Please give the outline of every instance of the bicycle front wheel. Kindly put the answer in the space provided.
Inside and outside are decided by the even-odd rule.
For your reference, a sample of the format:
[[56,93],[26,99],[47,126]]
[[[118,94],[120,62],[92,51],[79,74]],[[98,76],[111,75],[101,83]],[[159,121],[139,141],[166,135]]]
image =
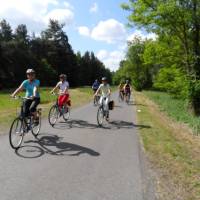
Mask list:
[[16,149],[20,147],[22,143],[24,135],[23,120],[19,118],[16,118],[13,122],[10,129],[9,136],[9,140],[10,144],[13,149]]
[[53,105],[50,109],[48,117],[49,122],[51,126],[54,126],[57,121],[57,120],[59,116],[59,112],[58,107],[59,106]]
[[37,136],[39,134],[41,127],[41,115],[39,115],[37,121],[33,121],[35,120],[32,118],[32,122],[30,123],[32,123],[32,127],[31,131],[34,136]]
[[98,111],[97,112],[97,122],[99,126],[102,126],[104,118],[104,112],[102,107],[99,107]]

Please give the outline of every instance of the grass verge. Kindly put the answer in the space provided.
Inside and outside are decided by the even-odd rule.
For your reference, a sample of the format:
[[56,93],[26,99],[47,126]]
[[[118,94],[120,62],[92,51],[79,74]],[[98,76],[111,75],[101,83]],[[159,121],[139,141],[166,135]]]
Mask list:
[[[158,199],[169,200],[200,200],[200,141],[199,137],[193,135],[188,133],[190,131],[189,128],[177,122],[166,116],[166,114],[160,111],[159,107],[149,99],[146,95],[148,93],[141,93],[135,92],[135,96],[136,104],[138,112],[138,123],[147,127],[152,127],[150,128],[145,128],[138,130],[142,138],[145,149],[148,155],[153,167],[157,173],[157,193]],[[169,100],[168,104],[175,104],[175,102]],[[149,93],[148,96],[152,96]]]
[[149,91],[145,91],[144,94],[159,105],[160,112],[161,111],[162,111],[166,112],[168,116],[179,122],[181,122],[188,125],[188,126],[192,128],[193,132],[193,133],[198,134],[200,133],[200,117],[193,116],[193,115],[188,113],[187,107],[187,103],[185,100],[181,99],[176,99],[171,96],[168,94],[163,92]]
[[[11,99],[10,94],[14,91],[10,91],[9,90],[5,91],[1,91],[0,94],[0,134],[5,132],[8,128],[12,121],[18,114],[20,110],[20,101]],[[83,105],[87,103],[93,99],[93,92],[90,86],[86,87],[82,87],[71,89],[70,90],[70,97],[72,104],[72,109]],[[40,88],[41,100],[41,104],[38,106],[42,108],[42,115],[43,117],[47,117],[50,108],[55,102],[57,97],[55,96],[50,95],[50,92],[52,88],[46,88],[42,87],[44,88]],[[110,90],[114,91],[118,88],[114,86],[110,88],[112,89]],[[21,94],[22,97],[25,94]]]
[[[5,91],[0,93],[0,125],[1,129],[0,133],[5,131],[11,123],[14,118],[16,117],[20,110],[20,101],[16,100],[12,100],[9,96],[11,92],[12,91]],[[81,87],[83,88],[70,89],[70,95],[72,104],[72,108],[74,108],[85,104],[92,100],[93,93],[92,92],[91,88],[87,87]],[[56,96],[54,96],[50,95],[50,88],[41,88],[40,92],[41,94],[41,104],[38,106],[42,108],[42,116],[45,117],[48,115],[49,109],[56,100]]]

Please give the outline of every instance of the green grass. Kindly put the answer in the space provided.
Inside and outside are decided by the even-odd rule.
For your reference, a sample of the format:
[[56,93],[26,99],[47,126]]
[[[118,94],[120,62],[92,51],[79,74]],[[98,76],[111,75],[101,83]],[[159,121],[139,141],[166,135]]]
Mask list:
[[[7,127],[11,122],[13,118],[17,116],[17,114],[20,110],[20,102],[19,100],[15,100],[10,98],[10,94],[14,91],[10,91],[9,90],[5,91],[1,91],[0,94],[0,123],[1,129],[3,128],[7,128]],[[70,89],[70,93],[72,104],[72,108],[83,105],[91,100],[93,95],[91,88],[87,87],[84,87],[80,88]],[[42,88],[40,89],[41,99],[41,103],[38,107],[42,107],[42,113],[43,117],[46,117],[48,113],[50,106],[55,102],[57,97],[56,96],[52,96],[49,92],[50,92],[51,88]],[[20,95],[22,96],[25,94],[21,93]]]
[[168,94],[163,92],[147,91],[145,91],[144,94],[150,98],[152,100],[159,105],[161,111],[163,111],[167,113],[170,117],[179,122],[182,122],[186,124],[193,129],[194,133],[196,134],[200,133],[200,117],[196,117],[189,113],[187,109],[187,104],[185,100],[181,99],[176,99],[172,97]]
[[[143,141],[145,149],[149,156],[151,162],[154,167],[154,169],[158,170],[159,184],[157,187],[159,191],[157,192],[161,195],[159,199],[167,200],[176,199],[177,195],[181,197],[180,199],[187,200],[200,200],[200,186],[199,182],[200,166],[200,156],[199,158],[200,151],[199,149],[200,145],[196,139],[196,138],[191,135],[184,132],[179,126],[173,125],[173,127],[170,126],[170,122],[167,118],[163,118],[160,111],[149,101],[149,96],[164,107],[165,105],[165,112],[170,112],[172,116],[176,116],[178,111],[183,112],[180,108],[177,100],[170,103],[175,105],[169,105],[171,99],[168,95],[161,93],[147,92],[141,93],[135,92],[135,96],[137,107],[142,112],[138,112],[137,120],[138,118],[138,123],[142,128],[139,129],[139,132]],[[174,115],[173,109],[177,110]],[[168,107],[172,110],[167,111]]]
[[[8,90],[4,91],[0,91],[0,129],[1,127],[0,134],[3,129],[7,129],[14,117],[16,117],[20,110],[20,101],[18,100],[14,100],[10,98],[10,94],[14,91]],[[93,96],[93,92],[90,86],[86,87],[84,87],[74,88],[70,89],[70,97],[72,104],[72,108],[74,108],[85,104],[92,100]],[[42,108],[42,116],[46,118],[49,111],[50,106],[55,102],[57,97],[50,94],[50,92],[52,88],[48,88],[42,87],[44,88],[40,88],[41,102],[42,103],[38,106]],[[111,87],[112,91],[115,91],[117,87],[113,86],[114,87]],[[21,93],[20,96],[24,96],[24,93]]]

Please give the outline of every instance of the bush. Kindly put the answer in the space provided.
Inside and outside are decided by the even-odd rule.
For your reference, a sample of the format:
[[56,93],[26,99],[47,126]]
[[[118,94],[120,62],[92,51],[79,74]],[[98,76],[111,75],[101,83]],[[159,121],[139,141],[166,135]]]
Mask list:
[[195,115],[200,115],[200,80],[191,80],[189,83],[189,95],[188,93],[189,100],[188,98],[189,102],[189,106],[192,111]]
[[182,98],[186,99],[188,96],[189,82],[187,79],[185,74],[179,69],[174,65],[175,66],[173,66],[169,68],[162,68],[157,75],[154,82],[153,87],[158,90],[163,91],[169,92],[173,97],[178,98]]

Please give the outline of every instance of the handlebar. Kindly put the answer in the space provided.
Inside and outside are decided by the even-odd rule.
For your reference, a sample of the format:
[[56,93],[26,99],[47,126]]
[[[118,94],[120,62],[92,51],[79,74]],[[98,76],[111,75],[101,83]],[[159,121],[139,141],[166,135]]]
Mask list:
[[33,100],[34,97],[27,97],[15,96],[16,97],[11,97],[11,99],[18,100],[19,99],[23,99],[21,100],[25,99],[29,100]]

